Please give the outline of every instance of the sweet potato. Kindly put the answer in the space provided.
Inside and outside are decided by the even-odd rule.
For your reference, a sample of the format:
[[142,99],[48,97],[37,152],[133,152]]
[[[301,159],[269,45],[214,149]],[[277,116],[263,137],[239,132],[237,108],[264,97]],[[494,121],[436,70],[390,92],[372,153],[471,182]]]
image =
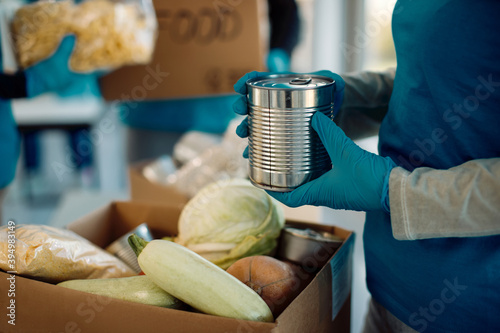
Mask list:
[[300,278],[296,275],[294,270],[291,265],[269,256],[260,255],[243,258],[232,264],[226,271],[234,276],[251,288],[260,295],[270,308],[276,318],[290,303],[298,294],[301,289]]

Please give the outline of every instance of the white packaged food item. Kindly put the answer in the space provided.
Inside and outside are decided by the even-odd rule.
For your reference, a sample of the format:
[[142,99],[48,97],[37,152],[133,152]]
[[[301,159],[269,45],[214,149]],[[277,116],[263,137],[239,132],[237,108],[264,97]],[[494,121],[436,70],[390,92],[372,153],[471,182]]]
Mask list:
[[15,228],[4,226],[0,227],[0,269],[7,271],[15,271],[20,275],[33,278],[52,283],[58,283],[66,280],[77,279],[110,278],[124,277],[136,275],[134,271],[119,259],[84,238],[69,230],[57,228],[45,225],[16,225]]
[[[203,136],[196,134],[192,134],[185,142],[181,144],[186,150],[188,146],[194,146],[198,143],[200,146],[190,152],[183,152],[184,156],[191,155],[190,159],[181,166],[176,168],[175,164],[175,159],[167,155],[162,156],[145,166],[142,171],[143,175],[152,182],[169,186],[173,186],[176,190],[190,198],[196,195],[198,191],[210,183],[221,180],[226,180],[234,178],[248,178],[248,162],[242,155],[247,144],[247,140],[238,137],[235,132],[237,126],[242,120],[238,119],[232,121],[229,125],[221,140],[218,144],[195,141],[187,143],[196,138],[200,140]],[[195,154],[196,149],[199,153]]]
[[142,173],[145,178],[154,183],[162,184],[166,185],[170,183],[169,178],[175,175],[177,169],[173,160],[170,155],[163,155],[161,156],[145,166],[142,170]]
[[173,175],[167,178],[168,184],[175,186],[178,191],[190,197],[194,196],[205,186],[213,182],[235,178],[247,178],[248,174],[248,161],[242,155],[248,141],[238,137],[235,132],[236,127],[240,121],[232,121],[229,125],[220,144],[210,147],[184,165]]
[[221,135],[220,135],[198,131],[188,131],[177,141],[174,147],[173,154],[173,158],[176,163],[181,166],[187,163],[201,154],[207,149],[212,147],[221,143],[222,139]]

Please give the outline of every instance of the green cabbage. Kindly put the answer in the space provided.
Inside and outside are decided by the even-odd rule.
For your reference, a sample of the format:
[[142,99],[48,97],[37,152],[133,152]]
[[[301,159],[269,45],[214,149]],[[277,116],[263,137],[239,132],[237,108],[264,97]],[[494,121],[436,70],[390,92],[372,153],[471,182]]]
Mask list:
[[253,186],[248,180],[240,179],[230,179],[216,182],[208,185],[198,192],[185,206],[180,216],[178,225],[179,233],[174,241],[196,252],[222,268],[226,269],[238,259],[249,256],[270,254],[277,245],[277,240],[284,225],[284,213],[279,203],[264,191]]

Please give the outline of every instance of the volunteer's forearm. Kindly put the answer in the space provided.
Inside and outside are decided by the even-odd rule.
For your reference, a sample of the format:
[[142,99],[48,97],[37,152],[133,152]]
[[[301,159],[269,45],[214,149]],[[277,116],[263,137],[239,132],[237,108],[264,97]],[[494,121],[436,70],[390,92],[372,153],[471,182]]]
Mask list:
[[24,98],[27,96],[26,87],[26,77],[24,72],[19,72],[15,74],[8,74],[0,73],[0,98],[5,99]]
[[369,72],[347,73],[342,75],[345,81],[345,85],[344,100],[340,111],[336,117],[335,121],[351,139],[359,139],[377,134],[381,122],[387,112],[392,91],[395,74],[395,69],[392,68],[382,72]]
[[428,168],[417,168],[411,173],[399,167],[392,170],[390,177],[389,196],[393,234],[396,239],[406,240],[445,237],[466,237],[483,236],[500,234],[500,158],[472,160],[456,167],[446,170],[439,170]]
[[362,71],[364,72],[347,73],[342,75],[346,85],[342,109],[352,109],[365,110],[367,115],[375,120],[382,120],[383,114],[376,112],[372,112],[369,110],[380,110],[388,107],[393,88],[393,84],[395,75],[395,68],[391,68],[381,72]]

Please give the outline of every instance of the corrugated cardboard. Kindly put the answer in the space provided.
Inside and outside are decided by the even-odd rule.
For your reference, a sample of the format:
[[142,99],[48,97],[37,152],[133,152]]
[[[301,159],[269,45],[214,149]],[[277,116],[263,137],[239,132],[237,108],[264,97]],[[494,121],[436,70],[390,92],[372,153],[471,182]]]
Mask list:
[[[202,333],[217,332],[281,332],[286,333],[301,332],[350,332],[350,311],[351,267],[354,236],[352,232],[336,227],[287,221],[293,226],[309,227],[334,233],[346,239],[344,243],[307,286],[273,323],[250,322],[185,311],[162,308],[93,295],[17,276],[15,282],[15,326],[9,325],[4,313],[0,322],[0,332],[89,332],[93,333],[128,332],[164,332],[187,333],[198,332]],[[167,235],[175,235],[177,231],[177,223],[182,207],[177,205],[172,206],[156,205],[134,202],[114,202],[72,223],[69,228],[100,246],[105,246],[142,222],[147,222],[156,236]],[[0,271],[0,309],[6,310],[8,303],[6,292],[9,288],[8,274]]]
[[145,162],[140,162],[130,165],[128,171],[129,176],[130,196],[131,200],[138,201],[171,205],[172,204],[179,204],[181,205],[187,203],[189,199],[186,195],[176,190],[173,186],[169,186],[153,182],[143,176],[143,168],[152,161],[143,161]]
[[150,64],[145,66],[129,66],[121,68],[101,78],[101,92],[106,100],[131,100],[136,101],[199,96],[234,93],[233,86],[236,81],[247,72],[254,70],[263,70],[264,47],[265,42],[259,26],[267,20],[265,7],[266,1],[250,0],[227,1],[223,0],[192,0],[188,1],[154,0],[159,26],[159,32],[153,58]]

